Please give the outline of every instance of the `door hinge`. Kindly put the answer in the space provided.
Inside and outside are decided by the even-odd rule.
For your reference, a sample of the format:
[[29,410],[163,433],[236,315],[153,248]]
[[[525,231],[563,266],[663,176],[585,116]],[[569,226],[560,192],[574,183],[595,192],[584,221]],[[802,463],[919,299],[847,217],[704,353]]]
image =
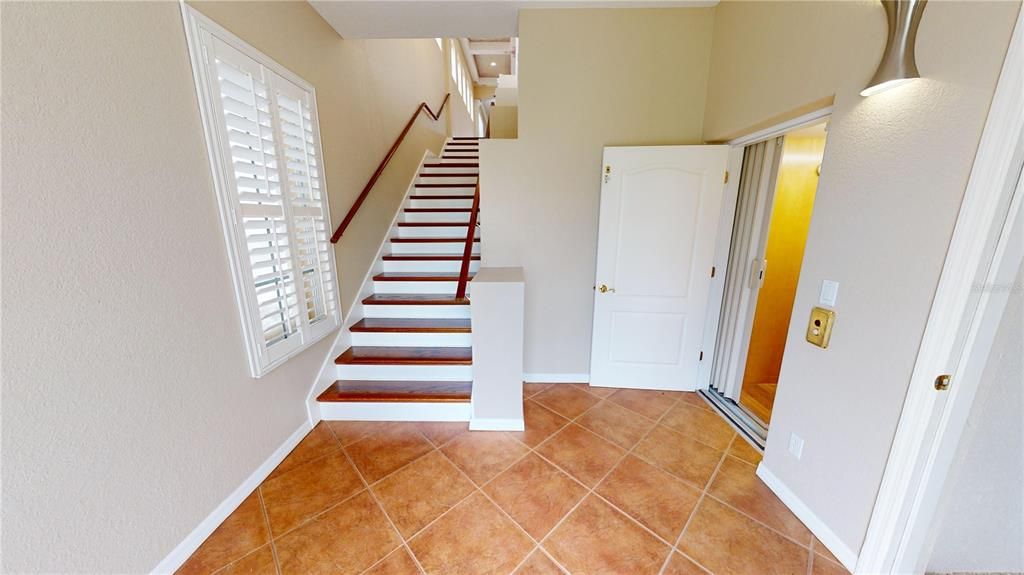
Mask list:
[[699,361],[702,361],[703,359],[704,352],[702,351],[700,351],[699,357]]
[[727,171],[724,172],[723,183],[726,184],[727,184],[729,180],[729,172]]
[[716,274],[716,267],[714,266],[712,266],[710,274],[711,279],[712,278],[714,278]]

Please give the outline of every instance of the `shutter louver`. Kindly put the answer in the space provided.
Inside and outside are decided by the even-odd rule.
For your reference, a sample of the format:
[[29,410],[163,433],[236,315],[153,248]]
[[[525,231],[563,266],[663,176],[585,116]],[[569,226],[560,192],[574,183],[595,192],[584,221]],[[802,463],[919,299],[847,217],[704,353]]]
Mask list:
[[221,30],[200,29],[198,34],[202,57],[201,97],[205,97],[204,117],[220,193],[220,202],[232,259],[236,289],[249,349],[250,366],[254,376],[258,377],[340,325],[332,251],[328,238],[329,217],[320,151],[313,89],[304,87],[247,53],[250,48]]
[[283,137],[283,157],[286,163],[287,196],[293,218],[296,255],[302,276],[301,289],[307,319],[312,325],[334,315],[336,298],[334,276],[331,267],[327,228],[328,219],[323,195],[321,171],[317,150],[309,94],[290,84],[279,84],[276,99]]

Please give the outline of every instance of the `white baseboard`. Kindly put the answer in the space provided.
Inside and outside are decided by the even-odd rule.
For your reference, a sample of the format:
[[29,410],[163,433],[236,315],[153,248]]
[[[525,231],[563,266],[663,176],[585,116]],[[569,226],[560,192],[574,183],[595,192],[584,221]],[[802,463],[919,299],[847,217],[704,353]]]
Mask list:
[[321,420],[360,421],[456,421],[465,422],[471,419],[471,403],[382,403],[324,402],[320,404]]
[[756,474],[775,494],[805,525],[834,556],[852,573],[857,562],[858,554],[848,546],[801,500],[778,478],[762,462],[757,468]]
[[173,573],[182,566],[185,562],[213,532],[270,474],[312,429],[310,422],[305,421],[240,485],[225,499],[179,544],[153,569],[152,573],[158,574]]
[[469,425],[469,429],[475,431],[523,431],[525,428],[524,419],[483,418],[471,418]]
[[589,383],[590,379],[589,373],[524,373],[523,378],[524,382],[531,383]]

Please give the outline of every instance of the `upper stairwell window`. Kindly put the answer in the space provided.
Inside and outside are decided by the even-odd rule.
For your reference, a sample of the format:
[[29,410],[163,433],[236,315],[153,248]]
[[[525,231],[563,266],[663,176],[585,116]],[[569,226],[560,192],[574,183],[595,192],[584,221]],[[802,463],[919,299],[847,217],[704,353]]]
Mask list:
[[333,251],[328,240],[329,218],[314,88],[303,80],[186,5],[182,7],[187,36],[236,295],[252,375],[258,378],[340,326],[340,318]]
[[459,95],[471,119],[474,118],[472,82],[467,65],[464,61],[461,51],[457,46],[457,40],[451,39],[449,43],[450,50],[449,54],[451,75]]

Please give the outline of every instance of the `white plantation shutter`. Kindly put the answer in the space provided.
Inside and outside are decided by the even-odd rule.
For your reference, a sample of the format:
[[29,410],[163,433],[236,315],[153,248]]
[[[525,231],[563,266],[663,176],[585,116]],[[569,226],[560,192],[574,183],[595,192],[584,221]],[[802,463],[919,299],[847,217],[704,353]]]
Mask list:
[[229,251],[252,374],[257,378],[341,325],[332,252],[328,239],[329,216],[323,175],[315,100],[311,86],[192,10],[185,6],[192,58]]
[[329,221],[321,181],[321,173],[311,94],[281,78],[275,85],[276,102],[282,131],[283,153],[287,168],[285,177],[288,200],[294,229],[296,258],[301,274],[300,286],[307,320],[313,325],[331,317],[336,313],[336,293],[334,275],[332,270],[328,228]]

